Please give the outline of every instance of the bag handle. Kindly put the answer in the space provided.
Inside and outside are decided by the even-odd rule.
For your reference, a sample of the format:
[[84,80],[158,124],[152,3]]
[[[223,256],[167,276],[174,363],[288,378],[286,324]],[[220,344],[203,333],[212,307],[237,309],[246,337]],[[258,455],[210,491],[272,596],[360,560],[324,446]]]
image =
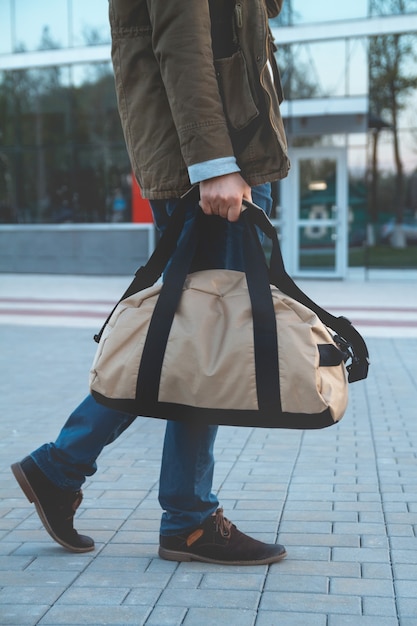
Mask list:
[[[269,281],[287,295],[314,311],[325,325],[331,328],[338,333],[337,339],[343,348],[347,350],[352,359],[351,364],[347,365],[349,383],[367,378],[369,363],[369,355],[366,344],[362,337],[347,318],[342,316],[336,317],[320,307],[303,292],[286,272],[277,235],[275,228],[261,208],[254,204],[244,199],[243,203],[245,207],[240,218],[259,228],[272,241],[272,250],[269,269]],[[189,190],[180,200],[169,220],[166,229],[162,235],[154,251],[145,266],[141,266],[136,272],[133,280],[113,309],[104,323],[100,331],[94,336],[94,340],[98,343],[109,320],[115,309],[120,302],[131,295],[153,285],[160,277],[175,250],[185,222],[187,208],[191,202],[197,202],[199,197],[199,188],[197,184]],[[266,264],[259,238],[256,236],[256,245],[262,252],[263,259]],[[196,240],[195,231],[191,242]],[[246,263],[248,269],[251,263]]]

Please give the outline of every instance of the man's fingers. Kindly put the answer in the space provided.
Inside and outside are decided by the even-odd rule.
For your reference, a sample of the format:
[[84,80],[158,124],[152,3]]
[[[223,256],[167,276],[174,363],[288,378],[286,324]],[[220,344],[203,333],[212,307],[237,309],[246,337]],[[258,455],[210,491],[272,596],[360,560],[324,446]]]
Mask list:
[[251,189],[238,172],[226,175],[209,179],[200,183],[200,205],[204,213],[208,215],[217,215],[230,221],[238,221],[242,208],[242,198],[251,198]]
[[224,197],[215,197],[217,198],[212,198],[208,201],[203,198],[200,201],[200,205],[204,213],[208,215],[217,215],[230,221],[236,221],[239,217],[242,206],[240,196],[239,199]]
[[228,220],[228,221],[233,222],[237,221],[239,219],[242,208],[242,204],[240,202],[240,204],[232,206],[229,207],[225,216]]

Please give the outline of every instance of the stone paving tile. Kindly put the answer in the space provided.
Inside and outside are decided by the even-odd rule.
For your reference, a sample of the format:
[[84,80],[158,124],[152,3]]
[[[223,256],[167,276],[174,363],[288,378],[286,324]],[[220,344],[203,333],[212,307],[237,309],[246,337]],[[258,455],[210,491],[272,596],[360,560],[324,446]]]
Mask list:
[[385,536],[386,531],[384,523],[376,523],[370,522],[360,521],[356,523],[352,523],[336,522],[333,527],[334,532],[337,533],[346,535],[353,534],[357,536],[382,534],[381,535]]
[[361,543],[361,548],[383,548],[389,550],[390,544],[389,537],[382,535],[360,535]]
[[100,571],[98,568],[94,571],[88,570],[80,574],[77,578],[73,585],[74,588],[95,587],[100,587],[105,588],[114,586],[115,582],[119,586],[127,589],[139,587],[153,587],[164,586],[169,581],[169,575],[165,576],[144,572],[121,571],[116,569]]
[[290,613],[284,613],[280,611],[266,611],[259,613],[254,626],[323,626],[327,626],[327,616],[324,614],[318,614],[304,613],[295,611]]
[[95,559],[88,567],[85,571],[89,574],[108,572],[132,572],[133,575],[143,574],[149,569],[150,559],[137,557],[109,557],[101,555],[99,559]]
[[387,532],[390,537],[400,537],[398,536],[417,537],[417,524],[414,525],[410,524],[387,524]]
[[358,579],[348,578],[333,578],[330,584],[330,593],[341,594],[367,596],[390,597],[394,598],[394,592],[393,585],[391,580],[381,579],[376,580],[371,578],[369,579],[362,578]]
[[[11,546],[9,554],[15,556],[30,556],[34,557],[41,556],[54,556],[59,558],[63,555],[67,555],[67,553],[54,542],[51,539],[46,542],[36,542],[28,541],[24,543],[14,544],[16,543],[5,543],[4,545]],[[89,560],[90,556],[89,554],[87,555],[82,556],[88,560]],[[100,549],[96,546],[96,552]]]
[[247,610],[237,609],[230,609],[218,608],[215,606],[208,606],[207,609],[199,608],[190,608],[183,622],[183,626],[211,626],[219,626],[219,624],[226,624],[244,626],[253,626],[254,620],[256,616],[256,612]]
[[324,594],[300,592],[288,592],[279,595],[273,592],[265,591],[262,595],[260,610],[277,610],[291,612],[304,612],[325,614],[332,613],[345,614],[343,613],[362,615],[362,605],[360,596],[348,595]]
[[43,552],[38,554],[35,559],[32,555],[31,561],[25,569],[28,572],[34,572],[51,571],[55,570],[60,571],[71,571],[73,570],[79,572],[85,570],[96,557],[96,553],[74,554],[60,550],[55,553],[55,556],[43,556]]
[[271,567],[269,573],[268,577],[280,576],[284,577],[288,574],[303,575],[320,575],[342,577],[361,577],[361,564],[358,562],[348,562],[322,561],[318,562],[310,561],[296,560],[288,558],[279,564]]
[[[399,623],[396,617],[380,617],[376,620],[375,616],[363,616],[359,617],[355,615],[348,615],[340,616],[330,615],[327,626],[399,626]],[[406,626],[404,622],[400,626]],[[407,625],[411,626],[411,624]]]
[[14,604],[10,604],[1,607],[1,622],[2,626],[36,626],[39,624],[42,617],[49,609],[49,605],[43,604],[38,604],[30,606],[26,605],[20,605],[15,602]]
[[307,546],[299,545],[303,543],[302,542],[302,536],[298,545],[293,545],[290,550],[290,559],[293,559],[303,561],[312,561],[316,563],[321,562],[328,562],[330,558],[331,554],[331,549],[327,546]]
[[8,572],[14,570],[20,571],[26,569],[30,564],[33,560],[33,557],[17,556],[12,559],[5,556],[0,556],[0,571],[4,570],[4,571]]
[[362,574],[364,578],[380,579],[383,578],[391,580],[392,578],[392,570],[391,563],[363,563],[361,566]]
[[208,573],[204,575],[199,585],[199,589],[215,589],[222,590],[227,593],[231,590],[244,590],[261,592],[264,585],[265,578],[263,574],[247,574],[243,573],[238,577],[233,571],[229,573],[222,573],[212,574]]
[[[40,604],[40,599],[42,605],[52,606],[65,591],[66,587],[48,587],[46,584],[42,585],[42,590],[40,591],[39,586],[25,587],[27,586],[20,586],[17,592],[16,587],[11,581],[11,586],[5,586],[0,589],[0,607],[11,604],[14,605],[17,603],[23,605],[35,605]],[[6,609],[0,608],[0,618],[3,620],[3,611]],[[4,624],[1,620],[0,624]]]
[[118,543],[110,543],[103,547],[101,553],[105,556],[115,556],[124,557],[122,556],[131,557],[133,556],[137,557],[151,559],[156,557],[157,551],[157,544],[140,544]]
[[76,604],[68,605],[61,605],[55,604],[42,619],[38,622],[39,626],[80,626],[105,624],[109,626],[141,626],[145,624],[146,619],[150,612],[150,608],[137,605],[133,606],[112,606]]
[[398,596],[405,598],[410,598],[417,599],[417,593],[415,580],[396,580],[395,584],[395,588]]
[[398,608],[395,597],[388,597],[384,598],[376,595],[363,595],[363,611],[364,615],[373,616],[375,620],[380,617],[397,617]]
[[341,547],[332,548],[332,559],[335,561],[340,561],[345,562],[349,561],[362,563],[369,562],[389,562],[389,554],[387,549],[361,548],[354,549]]
[[195,561],[196,562],[183,563],[177,564],[177,573],[192,572],[196,573],[217,575],[218,574],[228,574],[232,573],[238,577],[240,577],[252,574],[265,576],[270,572],[272,568],[280,568],[286,561],[284,560],[271,566],[262,565],[258,566],[235,566],[231,567],[224,565],[209,564]]
[[333,547],[337,546],[348,547],[360,547],[361,540],[359,536],[352,534],[347,535],[334,533],[328,534],[324,533],[320,534],[316,533],[303,533],[301,537],[299,533],[280,533],[280,540],[287,546],[296,546],[302,544],[305,546],[318,546]]
[[324,523],[326,522],[330,524],[337,522],[348,523],[346,522],[356,523],[358,519],[357,513],[353,511],[337,511],[332,510],[328,511],[298,511],[284,512],[283,520],[281,527],[285,524],[291,524],[289,523],[299,522],[305,526],[316,523]]
[[417,563],[417,539],[414,544],[414,549],[410,549],[408,550],[404,549],[400,550],[392,549],[391,552],[392,559],[394,563],[404,563],[412,565]]
[[45,570],[41,577],[37,571],[19,571],[13,570],[8,572],[0,571],[0,588],[5,587],[14,587],[17,589],[24,587],[36,587],[41,588],[45,586],[50,588],[54,587],[65,588],[73,583],[77,576],[75,572],[69,572]]
[[165,589],[159,599],[158,604],[162,606],[186,606],[190,608],[202,608],[206,607],[227,608],[251,610],[256,610],[260,597],[259,591],[248,590],[214,589],[200,589]]
[[[178,568],[171,577],[167,586],[167,588],[176,588],[180,589],[199,588],[203,579],[203,573],[199,572],[188,571],[179,567]],[[218,574],[213,575],[218,577]]]
[[[130,588],[117,586],[118,581],[116,573],[113,587],[107,586],[105,588],[89,586],[76,587],[72,587],[62,594],[56,604],[56,606],[63,605],[108,606],[117,606],[122,604],[130,593]],[[155,594],[152,594],[152,599],[155,599]]]
[[294,574],[287,574],[280,576],[275,576],[269,575],[266,580],[264,590],[281,593],[292,592],[299,592],[324,594],[328,593],[329,587],[329,579],[327,576]]
[[402,597],[397,598],[398,608],[399,614],[401,619],[405,617],[413,617],[417,624],[417,597],[415,596],[414,598]]
[[183,608],[179,607],[164,607],[156,606],[152,611],[146,621],[146,626],[180,626],[184,623],[184,619],[187,612],[187,610]]

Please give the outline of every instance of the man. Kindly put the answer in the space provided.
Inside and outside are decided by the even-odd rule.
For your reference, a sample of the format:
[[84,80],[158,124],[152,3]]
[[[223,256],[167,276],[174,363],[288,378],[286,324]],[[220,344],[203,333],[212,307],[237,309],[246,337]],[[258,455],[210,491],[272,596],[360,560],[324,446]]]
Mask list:
[[[162,230],[179,197],[195,183],[200,184],[200,206],[207,216],[218,215],[222,217],[205,242],[204,264],[242,270],[239,217],[243,198],[252,200],[267,211],[271,209],[270,182],[286,176],[289,167],[282,123],[279,111],[279,81],[267,19],[278,14],[283,0],[255,0],[235,2],[231,0],[110,0],[110,18],[112,33],[112,54],[119,111],[132,166],[144,196],[150,199],[156,226]],[[159,553],[162,558],[180,561],[196,560],[224,564],[265,564],[281,560],[286,554],[284,546],[260,542],[242,533],[225,517],[212,490],[214,462],[213,449],[217,427],[167,422],[161,469],[159,500],[163,509]],[[34,502],[45,528],[58,543],[75,553],[94,549],[94,540],[78,533],[73,527],[74,513],[82,499],[81,484],[96,471],[96,460],[104,446],[111,443],[136,417],[102,407],[90,395],[71,415],[54,443],[45,444],[11,468],[30,502]],[[189,218],[200,208],[189,204]]]

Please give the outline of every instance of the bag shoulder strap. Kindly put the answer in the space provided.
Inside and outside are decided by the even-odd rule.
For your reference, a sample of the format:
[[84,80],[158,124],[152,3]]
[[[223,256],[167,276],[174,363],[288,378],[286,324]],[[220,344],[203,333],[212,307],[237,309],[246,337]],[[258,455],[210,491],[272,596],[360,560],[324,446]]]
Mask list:
[[249,221],[260,228],[272,242],[272,251],[269,270],[270,276],[270,282],[287,295],[312,310],[324,324],[337,332],[343,346],[353,351],[351,364],[347,367],[349,383],[367,378],[369,366],[369,353],[364,339],[347,318],[343,316],[336,317],[321,307],[310,298],[300,289],[286,272],[278,239],[275,228],[261,208],[246,200],[242,200],[246,208],[242,215],[247,214]]
[[181,198],[173,213],[168,221],[167,226],[153,252],[145,265],[138,268],[132,281],[126,290],[111,311],[99,332],[93,336],[95,342],[99,343],[104,330],[117,306],[125,299],[134,294],[155,284],[161,276],[177,245],[178,240],[184,225],[186,214],[186,203],[195,196],[198,200],[199,189],[198,186],[194,186],[185,194]]

